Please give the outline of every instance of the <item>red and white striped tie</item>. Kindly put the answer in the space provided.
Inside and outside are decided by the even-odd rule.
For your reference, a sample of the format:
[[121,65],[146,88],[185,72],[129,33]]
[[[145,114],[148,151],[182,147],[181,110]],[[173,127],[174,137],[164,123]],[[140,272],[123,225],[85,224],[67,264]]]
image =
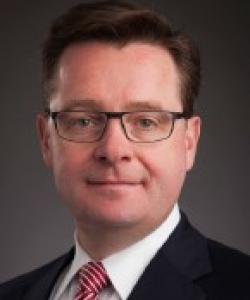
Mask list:
[[101,291],[106,287],[107,287],[110,282],[108,278],[107,274],[101,262],[90,262],[84,266],[79,270],[78,275],[78,286],[76,294],[74,298],[74,300],[96,300],[99,298],[97,298]]

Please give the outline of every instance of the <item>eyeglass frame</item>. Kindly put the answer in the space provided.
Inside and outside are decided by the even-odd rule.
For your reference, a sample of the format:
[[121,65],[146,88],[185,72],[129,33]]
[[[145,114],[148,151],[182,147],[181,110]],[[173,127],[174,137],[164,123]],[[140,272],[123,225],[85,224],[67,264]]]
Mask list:
[[[100,111],[78,110],[69,110],[55,111],[51,111],[49,108],[44,111],[46,116],[50,117],[53,121],[56,131],[59,137],[65,140],[76,143],[94,143],[99,141],[102,139],[107,127],[109,119],[119,119],[124,133],[127,139],[135,143],[152,143],[168,139],[172,134],[174,129],[175,121],[181,119],[189,120],[192,116],[193,115],[187,112],[174,112],[166,110],[158,110],[150,111],[152,110],[140,111],[134,111],[112,112]],[[61,113],[67,113],[67,112],[71,113],[72,112],[91,112],[104,114],[106,117],[106,122],[104,127],[103,128],[102,133],[99,138],[93,141],[77,141],[70,139],[66,138],[60,134],[58,127],[57,120],[57,116]],[[151,141],[137,141],[130,138],[127,132],[126,127],[123,120],[123,116],[127,114],[136,113],[136,112],[140,113],[141,112],[165,112],[171,115],[172,117],[172,122],[171,129],[169,133],[166,137],[159,139]]]

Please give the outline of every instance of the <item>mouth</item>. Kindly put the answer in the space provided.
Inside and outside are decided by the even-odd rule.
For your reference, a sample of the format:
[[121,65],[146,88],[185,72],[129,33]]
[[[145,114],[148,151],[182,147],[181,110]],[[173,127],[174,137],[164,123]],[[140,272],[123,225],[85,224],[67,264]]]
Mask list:
[[141,182],[137,181],[130,181],[124,180],[120,181],[106,180],[87,180],[87,183],[91,185],[96,185],[111,186],[128,186],[132,185],[131,186],[135,185],[142,184]]
[[130,190],[130,191],[134,188],[136,188],[142,185],[143,184],[141,181],[131,180],[102,180],[97,179],[99,180],[87,180],[87,184],[91,187],[95,189],[106,190]]

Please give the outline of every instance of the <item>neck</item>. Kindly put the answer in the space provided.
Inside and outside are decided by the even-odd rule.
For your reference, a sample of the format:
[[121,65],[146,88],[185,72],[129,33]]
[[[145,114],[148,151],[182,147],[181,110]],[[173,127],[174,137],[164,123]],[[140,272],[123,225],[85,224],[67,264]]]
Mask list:
[[100,226],[98,228],[77,223],[76,225],[77,231],[77,237],[79,242],[81,246],[89,255],[93,260],[98,261],[103,259],[109,256],[126,248],[142,239],[155,229],[157,226],[141,230],[136,230],[136,232],[134,228],[104,228]]
[[85,217],[84,221],[81,219],[75,219],[75,221],[77,232],[77,236],[79,243],[83,249],[87,252],[92,259],[97,261],[101,260],[130,246],[141,240],[147,236],[151,233],[163,223],[166,219],[170,220],[170,224],[179,220],[179,216],[173,213],[171,219],[169,219],[170,215],[173,209],[173,206],[170,211],[169,211],[160,219],[156,217],[151,219],[146,222],[141,221],[137,223],[129,224],[112,224],[104,222],[95,222],[91,221],[87,222]]

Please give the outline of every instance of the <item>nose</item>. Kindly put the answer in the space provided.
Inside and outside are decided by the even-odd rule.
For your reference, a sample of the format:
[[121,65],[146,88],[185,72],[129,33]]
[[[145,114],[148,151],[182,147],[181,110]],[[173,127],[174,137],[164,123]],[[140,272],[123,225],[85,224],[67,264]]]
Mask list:
[[133,154],[131,142],[127,138],[121,124],[120,120],[116,119],[110,119],[107,125],[104,133],[101,140],[98,142],[94,153],[95,159],[103,163],[112,164],[119,162],[127,162],[131,160]]

